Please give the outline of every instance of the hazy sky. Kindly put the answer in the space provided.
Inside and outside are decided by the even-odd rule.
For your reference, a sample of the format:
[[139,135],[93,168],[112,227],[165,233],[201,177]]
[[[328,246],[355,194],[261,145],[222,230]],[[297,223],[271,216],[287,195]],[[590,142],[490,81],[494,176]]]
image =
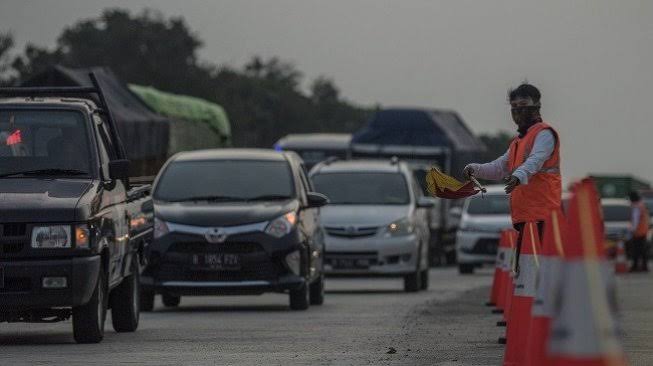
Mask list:
[[621,0],[476,1],[466,0],[436,1],[329,0],[325,1],[302,0],[216,1],[182,0],[138,1],[59,0],[55,1],[1,0],[0,5],[0,30],[12,30],[20,46],[28,41],[41,45],[53,45],[62,28],[81,18],[97,16],[103,8],[119,6],[137,10],[147,7],[158,9],[166,16],[181,15],[205,43],[200,58],[214,63],[240,66],[253,55],[276,56],[294,62],[309,81],[322,74],[333,78],[346,99],[360,104],[405,105],[456,109],[475,132],[513,130],[505,97],[507,89],[526,78],[543,92],[543,117],[558,128],[561,135],[563,168],[566,180],[592,172],[632,173],[653,180],[653,124],[647,110],[653,103],[653,1]]

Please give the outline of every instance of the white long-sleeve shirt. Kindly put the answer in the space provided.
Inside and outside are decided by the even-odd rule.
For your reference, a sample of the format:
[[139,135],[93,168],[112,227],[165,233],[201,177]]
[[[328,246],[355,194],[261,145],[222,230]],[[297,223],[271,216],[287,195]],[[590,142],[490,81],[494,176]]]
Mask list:
[[476,177],[489,180],[500,180],[511,175],[517,177],[522,185],[528,184],[529,178],[536,173],[540,171],[544,163],[552,154],[554,150],[556,141],[553,133],[548,128],[539,132],[536,136],[533,147],[527,159],[514,172],[510,172],[508,165],[509,155],[509,150],[497,159],[491,162],[483,164],[472,163],[467,166],[472,168]]

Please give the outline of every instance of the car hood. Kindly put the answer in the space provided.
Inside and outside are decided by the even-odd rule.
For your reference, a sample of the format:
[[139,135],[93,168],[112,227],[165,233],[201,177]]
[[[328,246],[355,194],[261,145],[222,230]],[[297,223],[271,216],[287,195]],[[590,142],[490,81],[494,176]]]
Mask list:
[[464,215],[460,222],[461,228],[465,228],[472,231],[499,232],[505,229],[512,228],[512,223],[510,215]]
[[166,203],[167,202],[155,201],[154,207],[156,217],[164,221],[181,224],[197,226],[229,226],[247,224],[268,221],[290,211],[297,211],[299,204],[297,200],[288,200],[286,201],[274,201],[250,203],[246,202],[221,203],[200,202]]
[[341,226],[345,225],[364,226],[379,226],[386,225],[400,218],[407,217],[410,213],[410,206],[406,205],[345,205],[329,204],[321,209],[321,222],[323,226]]
[[92,186],[92,181],[88,179],[51,179],[29,178],[8,178],[0,180],[0,222],[72,222],[86,219],[88,204],[79,205],[79,202]]

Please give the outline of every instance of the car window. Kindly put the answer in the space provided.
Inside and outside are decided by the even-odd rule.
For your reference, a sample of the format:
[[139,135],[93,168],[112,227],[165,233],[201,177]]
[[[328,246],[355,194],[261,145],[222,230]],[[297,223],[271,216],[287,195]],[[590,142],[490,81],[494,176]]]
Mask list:
[[624,205],[615,205],[606,204],[602,205],[604,221],[608,222],[621,221],[630,221],[631,217],[631,210],[630,206]]
[[467,213],[470,215],[510,215],[510,207],[508,195],[484,195],[486,196],[470,198],[469,204],[467,208]]
[[320,173],[313,176],[313,181],[316,191],[326,195],[329,199],[331,204],[372,204],[377,205],[408,204],[410,200],[406,178],[400,173],[346,172],[342,173]]
[[0,110],[0,174],[9,174],[21,171],[56,169],[76,170],[90,173],[91,165],[90,153],[86,119],[83,114],[77,111],[67,110]]
[[[288,199],[295,196],[295,190],[292,173],[287,161],[227,160],[214,160],[212,161],[174,161],[167,166],[159,178],[154,193],[154,199],[165,201],[181,201],[201,197],[221,197],[237,200],[262,199]],[[197,180],[193,177],[202,177]]]

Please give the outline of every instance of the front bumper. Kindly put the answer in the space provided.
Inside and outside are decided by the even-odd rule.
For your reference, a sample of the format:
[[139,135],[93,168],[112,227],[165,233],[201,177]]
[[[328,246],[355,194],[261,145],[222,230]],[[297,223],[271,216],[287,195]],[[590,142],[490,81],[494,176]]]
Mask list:
[[341,237],[328,235],[325,240],[325,273],[331,275],[380,276],[401,276],[415,272],[418,266],[419,250],[419,240],[416,234],[393,237],[386,237],[378,234],[373,236],[359,238],[355,237]]
[[[203,235],[185,232],[173,232],[155,240],[149,248],[149,264],[141,277],[141,284],[144,290],[177,296],[187,296],[257,294],[268,292],[283,292],[300,288],[306,283],[305,274],[292,273],[284,260],[288,254],[303,248],[296,232],[279,239],[275,239],[259,231],[230,235],[226,241],[221,243],[208,243]],[[213,269],[204,267],[194,262],[195,258],[206,254],[225,255],[237,255],[240,262],[239,269]],[[302,263],[301,268],[305,268],[307,263]]]
[[[4,278],[4,285],[0,290],[0,313],[20,311],[35,309],[46,309],[56,307],[73,307],[85,304],[89,301],[96,285],[101,263],[100,256],[96,256],[51,260],[40,259],[34,260],[8,261],[4,260],[0,262]],[[59,289],[47,289],[42,286],[43,277],[67,277],[67,287]]]
[[301,288],[306,282],[303,277],[292,275],[288,275],[272,280],[248,280],[226,281],[203,281],[181,280],[156,281],[151,277],[143,277],[141,285],[144,289],[160,293],[176,296],[199,296],[222,295],[249,295],[260,294],[268,292],[284,292]]
[[456,235],[456,251],[458,263],[465,264],[491,264],[495,263],[498,248],[500,233],[487,232],[465,231],[459,230]]

